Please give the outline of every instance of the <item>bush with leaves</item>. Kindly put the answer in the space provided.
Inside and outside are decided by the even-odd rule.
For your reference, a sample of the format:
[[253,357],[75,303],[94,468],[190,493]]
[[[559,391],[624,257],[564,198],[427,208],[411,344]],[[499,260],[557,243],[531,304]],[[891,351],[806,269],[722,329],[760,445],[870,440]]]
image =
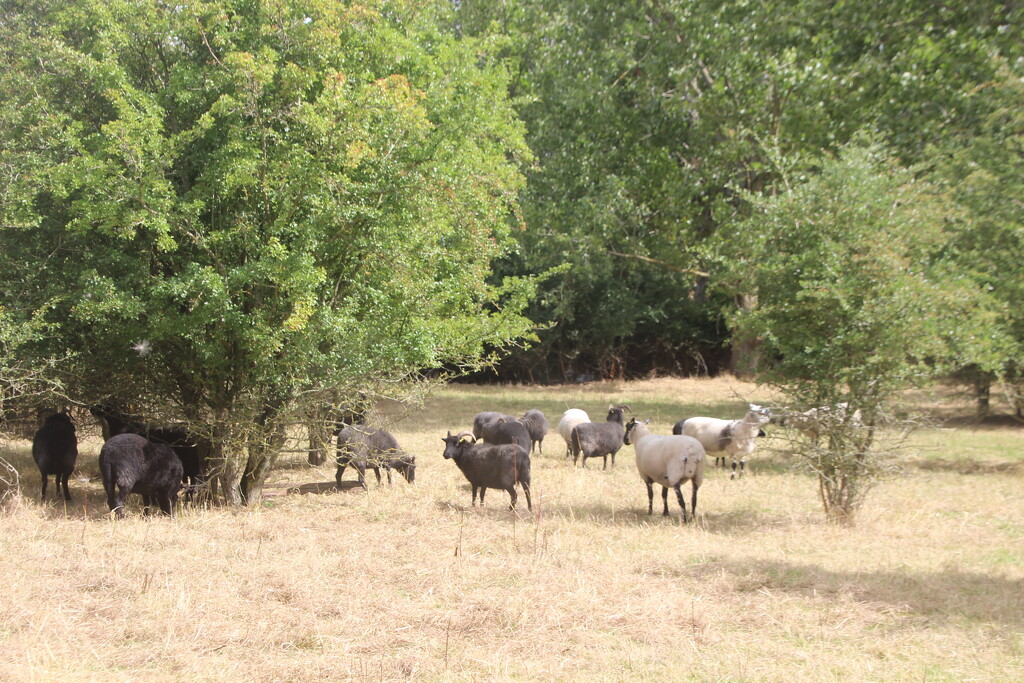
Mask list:
[[[888,468],[894,456],[894,436],[906,433],[889,420],[891,400],[901,391],[965,360],[954,353],[967,338],[992,332],[994,313],[989,297],[940,256],[948,239],[949,204],[936,188],[894,164],[882,145],[860,141],[823,162],[819,173],[773,197],[749,197],[755,209],[736,240],[734,281],[741,289],[758,293],[758,307],[733,321],[738,328],[762,341],[766,357],[757,379],[780,389],[792,406],[802,408],[847,404],[846,416],[800,453],[805,464],[817,474],[825,512],[832,521],[851,524],[871,484]],[[851,418],[860,410],[862,425]]]
[[222,0],[193,4],[115,0],[6,3],[0,23],[5,68],[0,71],[0,303],[26,318],[40,312],[53,331],[27,350],[38,357],[76,352],[65,376],[76,399],[89,403],[111,395],[152,404],[147,412],[186,419],[215,439],[214,458],[225,498],[234,504],[256,500],[287,425],[332,394],[383,386],[390,395],[428,370],[478,367],[530,329],[522,313],[533,284],[523,279],[489,285],[490,262],[507,249],[523,182],[520,169],[530,156],[507,95],[507,74],[485,37],[461,40],[436,28],[450,4],[371,1],[360,4],[307,0],[256,3]]

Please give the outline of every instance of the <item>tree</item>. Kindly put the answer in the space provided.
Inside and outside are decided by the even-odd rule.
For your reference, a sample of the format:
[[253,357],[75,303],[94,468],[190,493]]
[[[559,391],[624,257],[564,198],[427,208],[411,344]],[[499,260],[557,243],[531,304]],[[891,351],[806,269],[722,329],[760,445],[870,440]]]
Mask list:
[[256,501],[287,424],[333,395],[353,396],[356,389],[394,393],[424,373],[477,368],[529,331],[530,322],[520,315],[532,291],[528,279],[489,285],[490,261],[505,251],[518,216],[519,168],[531,158],[507,95],[507,75],[484,37],[460,40],[435,28],[448,5],[380,1],[351,5],[324,0],[214,1],[198,5],[95,0],[6,2],[0,22],[4,68],[0,78],[0,208],[3,305],[25,317],[38,313],[54,331],[26,348],[37,357],[74,351],[62,374],[75,398],[86,404],[114,394],[150,404],[150,412],[186,419],[212,436],[223,495],[231,504]]
[[986,334],[995,314],[989,297],[941,257],[950,221],[956,218],[947,199],[933,186],[892,162],[890,153],[878,143],[859,142],[845,148],[837,158],[825,158],[818,173],[775,197],[750,196],[755,212],[744,225],[733,256],[737,285],[758,293],[758,307],[736,319],[737,328],[762,340],[769,362],[762,367],[757,379],[781,390],[793,407],[818,408],[843,416],[820,441],[802,445],[802,461],[817,474],[824,509],[830,521],[851,524],[870,486],[892,461],[894,427],[888,407],[898,392],[962,362],[951,353],[974,335]]
[[947,184],[950,193],[964,210],[966,218],[951,237],[946,256],[965,274],[989,292],[999,305],[999,314],[993,322],[992,334],[976,338],[970,351],[974,360],[957,374],[976,386],[979,416],[987,415],[990,387],[995,379],[1004,379],[1019,418],[1024,416],[1024,279],[1020,267],[1024,260],[1024,225],[1021,198],[1024,194],[1024,172],[1020,161],[1024,154],[1024,117],[1020,105],[1024,98],[1024,85],[1008,64],[998,59],[999,67],[994,78],[977,86],[971,94],[986,101],[976,109],[988,110],[974,131],[937,142],[932,148],[936,179]]
[[[721,366],[722,346],[732,345],[732,368],[754,365],[757,340],[729,333],[719,311],[754,308],[752,293],[722,289],[734,224],[748,215],[743,191],[769,194],[779,190],[782,158],[794,175],[815,173],[815,159],[846,144],[857,131],[873,128],[906,166],[920,163],[930,143],[967,129],[986,113],[985,97],[973,90],[993,77],[992,55],[1020,56],[1021,8],[998,0],[954,4],[915,0],[896,4],[889,2],[662,0],[655,2],[593,0],[486,2],[464,0],[457,15],[465,33],[501,29],[515,74],[511,86],[538,162],[530,171],[522,206],[528,229],[516,235],[522,248],[498,266],[503,274],[535,273],[565,261],[572,267],[543,286],[530,314],[552,324],[532,349],[516,352],[501,368],[541,367],[550,359],[576,359],[570,374],[630,366],[627,372],[640,373],[653,369],[694,370],[678,356],[704,355],[711,370]],[[641,349],[661,348],[652,367]]]

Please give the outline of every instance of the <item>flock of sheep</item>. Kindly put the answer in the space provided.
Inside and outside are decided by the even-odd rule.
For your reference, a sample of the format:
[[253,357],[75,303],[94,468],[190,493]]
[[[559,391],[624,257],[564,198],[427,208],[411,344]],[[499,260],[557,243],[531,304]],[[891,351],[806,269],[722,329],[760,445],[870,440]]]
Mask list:
[[[593,422],[583,409],[566,409],[556,428],[566,444],[565,457],[585,467],[587,459],[602,458],[604,469],[624,445],[634,446],[638,472],[649,493],[648,515],[653,513],[653,484],[662,485],[663,515],[668,515],[668,489],[675,490],[683,521],[688,518],[681,485],[692,482],[691,516],[696,513],[697,492],[702,483],[706,458],[714,454],[716,467],[730,458],[733,478],[743,472],[746,460],[771,417],[769,409],[751,403],[743,418],[732,420],[696,416],[675,423],[672,435],[651,434],[647,421],[625,420],[626,405],[611,405],[604,422]],[[151,428],[103,414],[106,438],[98,462],[110,512],[122,517],[127,494],[141,494],[146,510],[154,503],[172,517],[179,491],[185,484],[187,497],[202,480],[202,468],[194,441],[172,429]],[[487,488],[507,491],[513,510],[518,500],[517,487],[521,487],[531,510],[530,457],[533,452],[542,453],[542,443],[551,426],[541,410],[528,410],[521,418],[493,411],[477,413],[471,430],[444,437],[443,457],[453,461],[471,485],[473,506],[478,497],[482,506]],[[415,481],[415,457],[402,449],[392,433],[366,425],[362,414],[351,424],[337,424],[336,487],[342,488],[342,475],[348,466],[357,470],[360,485],[365,486],[365,469],[373,469],[379,485],[383,468],[390,484],[393,469],[411,483]],[[42,496],[45,500],[48,477],[53,475],[66,500],[71,500],[67,484],[78,454],[75,427],[66,411],[49,416],[34,437],[32,452],[42,477]],[[827,409],[813,409],[787,417],[791,425],[814,436]],[[833,417],[845,416],[845,404],[827,412]]]
[[[688,516],[680,486],[687,481],[692,482],[691,516],[696,512],[697,492],[703,480],[706,454],[715,453],[724,462],[726,456],[732,457],[733,473],[742,472],[746,456],[754,451],[756,437],[765,435],[761,427],[769,421],[769,410],[751,403],[749,412],[739,421],[696,416],[674,425],[673,435],[654,435],[647,428],[648,421],[638,422],[634,417],[626,424],[624,417],[625,405],[610,405],[605,422],[592,422],[585,410],[566,409],[556,428],[566,443],[566,457],[572,457],[574,466],[582,459],[582,467],[589,458],[601,458],[606,469],[609,456],[614,467],[615,454],[625,445],[634,445],[638,472],[648,488],[649,514],[653,514],[653,484],[662,485],[663,515],[669,515],[667,497],[670,488],[675,490],[684,522]],[[479,489],[481,505],[487,488],[503,489],[509,493],[512,507],[517,503],[516,485],[521,485],[530,508],[530,455],[533,451],[542,452],[542,441],[550,426],[540,411],[530,410],[521,419],[491,411],[479,413],[474,419],[473,431],[445,437],[444,457],[453,460],[471,484],[473,505]]]

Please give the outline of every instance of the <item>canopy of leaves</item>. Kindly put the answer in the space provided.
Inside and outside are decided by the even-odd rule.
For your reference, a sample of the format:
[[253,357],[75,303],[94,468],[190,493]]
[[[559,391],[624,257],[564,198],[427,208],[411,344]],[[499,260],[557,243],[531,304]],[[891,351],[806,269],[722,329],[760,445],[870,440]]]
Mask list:
[[630,2],[593,1],[494,3],[460,2],[459,27],[467,33],[499,30],[508,37],[505,49],[515,69],[511,85],[539,164],[529,173],[523,208],[529,230],[517,234],[522,251],[500,267],[503,274],[537,273],[557,263],[569,262],[572,268],[543,286],[532,316],[553,324],[534,351],[518,352],[506,368],[532,367],[548,358],[573,359],[607,374],[619,357],[635,373],[653,369],[637,348],[648,348],[652,332],[662,348],[684,355],[702,354],[713,369],[729,333],[719,314],[730,307],[736,284],[726,279],[734,223],[743,220],[749,210],[741,191],[775,192],[785,169],[795,177],[815,173],[819,154],[835,152],[861,130],[874,130],[905,166],[930,159],[932,143],[943,140],[963,149],[991,112],[992,100],[978,91],[998,70],[1000,54],[1011,64],[1024,50],[1022,9],[1015,3],[853,2],[702,1]]
[[758,308],[734,321],[746,332],[760,336],[771,360],[761,378],[784,388],[793,399],[804,406],[834,405],[844,401],[863,410],[870,425],[893,393],[941,369],[952,345],[989,332],[996,315],[984,291],[939,256],[947,241],[946,228],[953,215],[946,197],[933,186],[892,163],[884,148],[875,143],[858,143],[844,149],[838,158],[824,160],[819,173],[776,197],[750,197],[756,211],[744,224],[733,259],[737,281],[758,295]]
[[0,250],[3,305],[22,320],[42,310],[53,331],[35,345],[38,355],[75,350],[77,395],[87,401],[136,381],[192,413],[248,404],[253,411],[279,407],[306,391],[408,378],[425,369],[478,366],[494,351],[526,335],[530,323],[520,315],[531,286],[526,280],[489,286],[490,262],[505,251],[517,212],[521,165],[531,158],[508,97],[507,76],[484,40],[460,40],[437,29],[442,3],[219,0],[197,4],[97,0],[5,2],[0,28],[4,67],[0,73]]

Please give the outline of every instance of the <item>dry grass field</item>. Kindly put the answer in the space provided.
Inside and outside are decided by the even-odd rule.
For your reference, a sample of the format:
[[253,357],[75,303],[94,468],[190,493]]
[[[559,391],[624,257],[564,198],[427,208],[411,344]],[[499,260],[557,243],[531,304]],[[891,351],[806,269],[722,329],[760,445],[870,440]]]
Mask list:
[[300,454],[287,455],[270,479],[265,503],[249,509],[182,509],[176,520],[142,518],[137,507],[121,522],[108,519],[97,471],[98,439],[84,442],[71,504],[38,501],[38,478],[26,440],[0,444],[0,454],[22,473],[22,496],[9,496],[0,516],[0,680],[27,681],[587,680],[810,681],[1021,681],[1024,669],[1024,425],[971,425],[969,402],[945,390],[909,396],[907,401],[952,421],[917,435],[903,475],[878,485],[852,530],[826,525],[813,480],[771,449],[781,437],[763,439],[749,475],[737,481],[712,471],[701,488],[697,523],[682,526],[674,499],[671,518],[646,516],[646,493],[627,446],[608,470],[574,468],[564,458],[564,444],[553,430],[533,463],[534,510],[511,513],[504,492],[490,491],[487,508],[470,507],[470,490],[454,465],[441,458],[443,434],[469,427],[474,413],[485,408],[517,413],[539,406],[555,424],[565,407],[583,407],[600,420],[609,402],[626,402],[660,434],[686,415],[741,416],[744,400],[769,401],[762,389],[732,380],[664,380],[563,387],[448,387],[415,411],[384,406],[379,417],[418,458],[417,483],[333,491],[333,467],[309,468]]

